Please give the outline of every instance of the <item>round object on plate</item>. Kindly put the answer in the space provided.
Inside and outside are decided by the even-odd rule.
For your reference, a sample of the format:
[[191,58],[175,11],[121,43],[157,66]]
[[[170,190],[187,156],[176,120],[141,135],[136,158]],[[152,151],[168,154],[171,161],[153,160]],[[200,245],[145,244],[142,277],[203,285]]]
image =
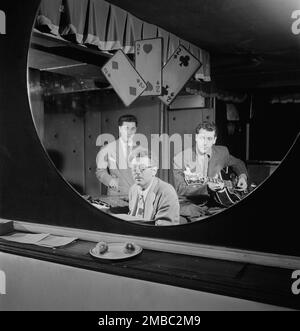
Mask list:
[[128,242],[127,244],[126,242],[124,249],[124,253],[129,254],[133,253],[135,250],[135,245],[132,243]]
[[108,244],[106,242],[102,241],[98,243],[97,244],[93,250],[95,254],[99,254],[98,255],[106,253],[108,250]]
[[[115,242],[109,242],[111,243],[107,243],[108,247],[108,250],[104,253],[100,254],[95,252],[95,248],[91,249],[89,253],[94,257],[101,260],[119,260],[131,258],[141,253],[143,248],[138,245],[133,243]],[[127,247],[127,244],[131,244],[129,245]]]

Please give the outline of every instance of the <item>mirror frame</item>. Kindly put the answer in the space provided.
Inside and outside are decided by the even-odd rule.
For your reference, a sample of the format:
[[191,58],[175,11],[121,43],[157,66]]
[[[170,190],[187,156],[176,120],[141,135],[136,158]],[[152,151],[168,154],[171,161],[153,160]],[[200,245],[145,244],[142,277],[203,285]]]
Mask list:
[[[245,199],[221,213],[199,222],[169,227],[148,227],[125,222],[101,212],[82,198],[61,176],[46,153],[37,134],[30,107],[27,79],[27,59],[32,28],[40,0],[30,0],[14,6],[11,1],[4,1],[3,8],[7,16],[7,35],[0,35],[0,70],[3,74],[0,81],[0,99],[1,171],[1,201],[0,216],[4,218],[42,224],[141,237],[176,241],[180,243],[195,243],[289,255],[300,256],[300,242],[298,237],[299,221],[293,216],[287,217],[288,206],[297,206],[298,200],[295,194],[291,196],[283,193],[289,192],[290,184],[286,179],[286,174],[297,174],[297,157],[299,153],[299,135],[294,144],[280,165],[268,179]],[[299,177],[293,180],[297,188],[299,184]]]

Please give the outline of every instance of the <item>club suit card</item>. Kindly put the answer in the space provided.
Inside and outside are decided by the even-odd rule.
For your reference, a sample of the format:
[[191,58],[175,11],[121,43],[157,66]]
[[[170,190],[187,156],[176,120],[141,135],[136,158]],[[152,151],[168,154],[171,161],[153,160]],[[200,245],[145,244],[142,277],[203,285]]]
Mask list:
[[170,105],[177,95],[187,82],[192,76],[200,67],[202,65],[199,60],[192,55],[184,46],[180,45],[169,59],[162,71],[163,75],[162,94],[159,98],[167,105]]
[[139,40],[135,42],[135,68],[143,78],[146,83],[146,90],[142,94],[142,96],[161,95],[162,77],[162,38],[156,38],[152,39]]
[[122,50],[120,50],[102,67],[101,71],[112,86],[125,105],[125,106],[129,106],[133,101],[137,99],[146,88],[146,84]]

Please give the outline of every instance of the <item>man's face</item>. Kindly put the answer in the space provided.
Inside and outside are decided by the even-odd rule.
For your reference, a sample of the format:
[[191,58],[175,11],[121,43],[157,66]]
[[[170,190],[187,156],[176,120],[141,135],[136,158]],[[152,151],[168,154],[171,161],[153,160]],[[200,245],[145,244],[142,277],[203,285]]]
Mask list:
[[129,142],[133,137],[136,132],[136,123],[134,122],[123,122],[122,126],[119,126],[119,135],[121,139],[125,142]]
[[142,189],[146,189],[150,184],[153,178],[156,174],[158,168],[151,166],[151,162],[147,156],[143,157],[137,158],[132,159],[131,166],[132,174],[135,181],[137,185],[139,185]]
[[210,151],[211,147],[215,144],[216,140],[215,131],[208,131],[204,129],[200,129],[198,134],[196,134],[196,141],[198,149],[200,152],[200,153],[204,154]]

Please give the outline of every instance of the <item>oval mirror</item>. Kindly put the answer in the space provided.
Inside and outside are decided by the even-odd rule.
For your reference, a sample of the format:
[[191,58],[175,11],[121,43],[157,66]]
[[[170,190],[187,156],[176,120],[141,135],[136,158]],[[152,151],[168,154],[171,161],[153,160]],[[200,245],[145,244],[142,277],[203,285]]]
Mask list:
[[[214,10],[215,1],[207,1],[200,20],[193,14],[200,11],[195,0],[187,12],[180,10],[181,2],[176,0],[167,20],[168,4],[160,3],[159,8],[153,8],[148,1],[143,1],[144,6],[136,6],[128,1],[122,2],[122,8],[115,6],[115,1],[91,0],[74,1],[68,0],[43,0],[40,6],[33,29],[28,60],[28,82],[32,114],[39,137],[47,153],[62,176],[80,195],[101,211],[110,213],[118,217],[143,224],[182,224],[202,220],[235,204],[268,178],[279,165],[299,132],[299,78],[294,80],[289,75],[299,64],[294,35],[286,30],[278,14],[287,15],[292,8],[293,1],[284,2],[285,6],[277,4],[272,12],[251,7],[246,3],[240,6],[237,0],[232,13],[222,9]],[[249,22],[256,21],[255,32],[233,18],[246,13]],[[273,24],[271,32],[267,23],[271,16]],[[151,157],[144,154],[146,149],[151,150]],[[225,27],[227,33],[220,39]],[[156,15],[158,9],[162,15]]]

